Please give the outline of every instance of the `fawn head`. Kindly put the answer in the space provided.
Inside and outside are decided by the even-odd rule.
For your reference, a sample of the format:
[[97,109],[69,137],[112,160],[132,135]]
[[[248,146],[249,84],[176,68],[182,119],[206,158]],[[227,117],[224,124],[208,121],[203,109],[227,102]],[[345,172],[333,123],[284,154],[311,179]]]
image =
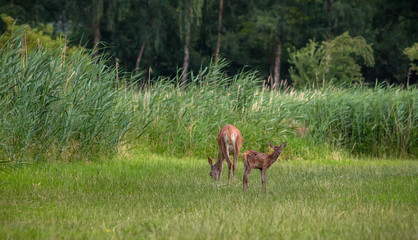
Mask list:
[[287,142],[285,142],[281,145],[280,146],[276,146],[272,143],[271,142],[269,143],[271,148],[273,148],[274,152],[275,155],[276,153],[278,157],[281,153],[281,152],[283,149],[287,144]]
[[220,172],[220,170],[216,164],[213,164],[211,158],[208,157],[208,161],[210,165],[211,169],[209,176],[210,175],[216,182],[219,178]]

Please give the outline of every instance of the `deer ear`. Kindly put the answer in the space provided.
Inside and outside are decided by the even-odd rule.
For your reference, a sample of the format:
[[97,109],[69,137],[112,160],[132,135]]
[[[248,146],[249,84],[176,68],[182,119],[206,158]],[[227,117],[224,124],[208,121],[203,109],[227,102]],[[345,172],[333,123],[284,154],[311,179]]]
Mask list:
[[270,147],[274,149],[274,147],[275,147],[273,143],[269,142]]
[[287,143],[288,142],[284,142],[281,146],[282,150],[285,146],[286,148]]
[[208,161],[211,166],[213,166],[212,161],[210,157],[208,157]]

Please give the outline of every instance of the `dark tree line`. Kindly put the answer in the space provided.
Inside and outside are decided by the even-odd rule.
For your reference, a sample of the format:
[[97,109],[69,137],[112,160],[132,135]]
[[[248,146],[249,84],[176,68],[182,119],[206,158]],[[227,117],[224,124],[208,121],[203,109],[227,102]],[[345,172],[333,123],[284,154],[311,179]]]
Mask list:
[[[347,31],[352,36],[361,36],[373,47],[375,66],[362,67],[361,72],[367,82],[386,81],[403,85],[408,77],[409,61],[403,51],[418,41],[418,11],[416,1],[410,0],[397,1],[383,0],[352,1],[332,0],[279,0],[243,0],[133,0],[1,0],[0,13],[5,13],[17,19],[22,23],[28,23],[39,29],[45,28],[45,24],[53,24],[55,34],[64,34],[71,39],[74,44],[80,44],[91,48],[101,41],[104,45],[96,54],[107,52],[119,59],[119,65],[130,71],[152,71],[153,76],[182,74],[183,81],[187,81],[187,72],[199,70],[202,65],[207,65],[212,60],[216,62],[221,55],[230,62],[228,71],[234,73],[246,65],[258,69],[262,75],[271,80],[273,85],[284,79],[291,81],[289,71],[289,50],[303,48],[311,39],[320,42],[328,42]],[[179,67],[184,70],[178,73]],[[417,80],[414,74],[412,81]]]

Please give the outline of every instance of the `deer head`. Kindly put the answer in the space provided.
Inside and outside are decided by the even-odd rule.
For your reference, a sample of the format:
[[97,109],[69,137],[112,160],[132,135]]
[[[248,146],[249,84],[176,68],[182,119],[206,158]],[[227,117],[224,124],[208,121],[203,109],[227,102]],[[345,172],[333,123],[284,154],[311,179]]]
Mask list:
[[218,181],[219,180],[220,170],[217,164],[213,164],[211,158],[208,157],[208,161],[210,165],[211,169],[210,173],[209,175],[216,181]]
[[270,141],[269,145],[270,143],[270,147],[274,150],[274,153],[272,154],[276,159],[281,153],[281,152],[287,144],[287,142],[285,142],[281,145],[280,146],[276,146],[272,143]]

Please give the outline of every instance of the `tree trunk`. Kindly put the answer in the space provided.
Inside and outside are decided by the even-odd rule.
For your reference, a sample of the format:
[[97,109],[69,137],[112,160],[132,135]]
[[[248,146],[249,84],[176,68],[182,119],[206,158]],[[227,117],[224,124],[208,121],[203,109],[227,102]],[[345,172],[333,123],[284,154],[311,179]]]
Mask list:
[[100,20],[102,16],[103,10],[103,0],[93,0],[92,3],[92,24],[94,35],[93,43],[94,45],[95,50],[94,55],[95,57],[98,56],[99,51],[98,50],[98,44],[100,40],[101,35],[100,28]]
[[328,25],[328,32],[326,40],[329,43],[331,41],[332,35],[332,18],[331,14],[332,8],[333,0],[327,0],[327,9]]
[[217,43],[215,55],[215,62],[216,64],[219,58],[220,46],[221,30],[222,26],[222,22],[223,4],[223,0],[220,0],[219,15],[219,19],[217,33]]
[[138,56],[136,63],[136,69],[135,67],[136,73],[137,75],[139,72],[139,66],[143,53],[145,45],[145,40],[142,44],[139,55]]
[[94,56],[97,56],[98,54],[98,48],[97,50],[98,46],[97,45],[100,39],[100,20],[98,19],[93,19],[94,38],[93,44],[94,44],[95,51]]
[[116,69],[116,75],[115,86],[115,90],[119,89],[119,80],[118,73],[119,63],[119,59],[117,58],[115,59]]
[[[328,33],[326,39],[326,41],[327,51],[332,38],[332,17],[331,15],[333,0],[327,0],[327,9],[328,27]],[[325,86],[325,75],[328,71],[329,70],[328,65],[330,60],[330,56],[327,52],[326,55],[326,61],[322,76],[322,88],[326,87]],[[318,79],[318,75],[317,77],[317,86],[318,90],[320,88]]]
[[272,89],[274,89],[278,86],[280,79],[280,71],[281,57],[282,45],[281,38],[279,38],[276,55],[274,69],[274,79],[272,87]]
[[189,64],[189,52],[191,29],[190,23],[187,24],[187,25],[185,41],[184,50],[184,59],[183,63],[182,80],[182,84],[184,87],[187,81],[187,76]]

